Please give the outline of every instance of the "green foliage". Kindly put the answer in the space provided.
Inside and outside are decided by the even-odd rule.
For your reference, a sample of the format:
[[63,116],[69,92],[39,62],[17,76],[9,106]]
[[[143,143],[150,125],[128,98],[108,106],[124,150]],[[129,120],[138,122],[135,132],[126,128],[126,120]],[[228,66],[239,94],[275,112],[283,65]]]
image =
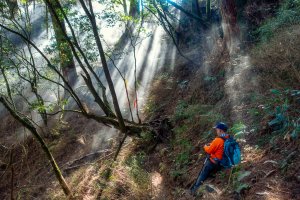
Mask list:
[[288,111],[290,107],[289,102],[288,96],[290,95],[290,90],[281,91],[279,90],[272,89],[271,92],[272,93],[274,97],[267,107],[267,112],[268,110],[269,115],[274,116],[276,117],[268,123],[271,128],[272,126],[274,131],[284,131],[291,125],[289,120]]
[[261,116],[261,113],[259,109],[255,107],[256,108],[252,108],[248,110],[249,114],[253,117]]
[[[44,104],[43,102],[37,100],[30,104],[31,108],[29,109],[36,110],[39,112],[44,112],[48,109],[47,108]],[[53,107],[51,105],[50,110],[51,111],[53,111]]]
[[181,165],[182,166],[183,166],[189,163],[190,154],[191,152],[187,150],[186,150],[182,152],[177,155],[176,154],[175,161],[175,165],[178,166],[179,169]]
[[232,186],[234,191],[238,193],[240,193],[244,190],[248,189],[250,187],[249,184],[248,184],[244,182],[243,181],[244,178],[249,176],[251,173],[250,171],[246,171],[242,170],[241,166],[237,166],[232,169]]
[[183,168],[179,169],[171,170],[170,173],[171,177],[176,178],[181,176],[185,174],[186,174],[187,169],[186,168]]
[[251,171],[242,171],[238,172],[237,176],[236,180],[237,178],[237,181],[242,181],[243,179],[251,174]]
[[261,41],[266,42],[273,36],[277,29],[284,28],[287,26],[300,23],[300,0],[286,0],[284,1],[283,1],[275,17],[268,20],[261,27],[260,26],[256,32],[259,36],[261,40]]
[[141,136],[145,143],[146,141],[146,143],[149,142],[153,141],[154,137],[154,135],[150,132],[143,132],[142,131]]
[[174,168],[171,171],[171,176],[174,177],[178,177],[183,175],[186,173],[187,167],[190,161],[190,157],[192,152],[193,147],[191,142],[185,138],[184,139],[184,134],[188,129],[189,128],[186,124],[182,126],[178,126],[173,129],[175,133],[175,137],[172,141],[172,144],[174,151],[178,152],[178,153],[174,155],[174,159],[173,160],[174,164]]
[[[152,96],[150,96],[147,100],[146,105],[144,107],[145,112],[150,115],[154,112],[158,111],[166,106],[165,103],[160,102],[159,104],[156,102],[154,97]],[[171,89],[173,88],[169,86],[172,84],[173,80],[170,73],[166,72],[164,72],[160,74],[156,77],[157,82],[158,81],[164,81],[162,82],[166,83],[165,89]]]
[[210,111],[204,115],[201,115],[200,125],[214,124],[215,122],[220,121],[224,121],[224,116],[222,114],[218,113],[217,113],[214,111]]
[[68,102],[67,100],[63,100],[55,103],[49,103],[45,104],[44,102],[37,100],[34,101],[30,103],[29,101],[30,106],[29,108],[30,110],[34,110],[40,112],[40,113],[43,112],[53,112],[56,106],[60,106],[63,111],[65,104],[66,106]]
[[236,188],[235,187],[235,191],[238,193],[241,193],[241,191],[249,188],[250,187],[249,184],[245,183],[241,183],[243,184],[238,184]]
[[191,152],[193,148],[192,144],[186,139],[182,139],[178,141],[176,145],[178,145],[181,150],[181,151],[177,156],[176,154],[175,161],[175,165],[179,167],[181,167],[188,164],[189,163],[189,159],[191,154]]
[[267,134],[263,135],[258,138],[256,144],[257,142],[258,147],[262,147],[267,144],[271,144],[269,143],[274,140],[276,136],[279,136],[276,134]]
[[138,153],[129,157],[125,162],[125,163],[129,168],[129,173],[133,180],[137,185],[139,188],[143,189],[147,189],[150,183],[150,178],[148,172],[143,169],[144,161],[145,163],[146,154],[143,152],[138,152]]
[[267,136],[261,137],[259,141],[263,144],[271,141],[275,139],[276,135],[281,135],[287,132],[291,137],[291,139],[298,139],[299,134],[300,130],[300,112],[298,104],[299,102],[300,94],[299,90],[292,90],[288,89],[284,90],[275,89],[271,89],[270,92],[272,96],[269,98],[265,99],[265,106],[264,104],[263,109],[264,114],[268,115],[274,118],[268,122],[268,126],[272,129],[272,134]]
[[217,80],[217,78],[213,76],[205,76],[204,79],[205,81],[212,82]]
[[155,112],[157,108],[157,104],[156,103],[152,98],[148,98],[148,99],[145,106],[144,107],[145,112],[150,115],[154,112]]
[[241,137],[243,136],[245,132],[247,127],[246,126],[243,122],[238,122],[236,123],[231,127],[229,131],[237,138]]
[[175,113],[173,119],[175,122],[183,119],[187,118],[187,116],[185,112],[188,106],[187,102],[181,100],[181,102],[180,100],[176,107]]
[[193,120],[193,118],[197,115],[202,115],[208,113],[212,108],[212,106],[208,105],[204,105],[200,104],[190,105],[185,101],[181,100],[182,101],[179,101],[176,107],[174,116],[173,116],[172,120],[175,122],[182,120],[188,119],[189,120]]
[[186,125],[182,125],[184,126],[176,126],[173,130],[177,137],[178,137],[188,130],[188,126]]
[[174,149],[178,149],[179,151],[179,153],[175,155],[174,156],[174,168],[170,171],[172,177],[179,177],[185,175],[187,170],[188,165],[190,161],[190,156],[192,155],[192,151],[193,147],[191,142],[190,141],[186,139],[181,137],[177,137],[174,142],[173,145]]
[[112,169],[110,168],[105,168],[102,172],[101,170],[100,176],[106,180],[109,180],[111,177],[112,173]]
[[293,123],[294,129],[291,133],[291,135],[292,139],[294,139],[295,140],[299,138],[300,130],[300,120],[299,120],[295,123]]
[[6,7],[6,3],[5,5],[4,1],[0,1],[0,9],[4,9]]

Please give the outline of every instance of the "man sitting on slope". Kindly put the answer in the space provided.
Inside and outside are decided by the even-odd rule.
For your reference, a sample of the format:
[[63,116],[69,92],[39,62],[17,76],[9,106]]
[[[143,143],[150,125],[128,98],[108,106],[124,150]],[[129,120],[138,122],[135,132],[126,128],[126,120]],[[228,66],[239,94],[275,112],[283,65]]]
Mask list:
[[205,161],[202,169],[200,172],[196,181],[190,190],[190,194],[195,195],[197,190],[203,183],[211,173],[219,169],[220,169],[220,164],[219,164],[222,159],[224,150],[224,140],[229,138],[231,136],[230,135],[226,133],[228,128],[226,124],[222,122],[218,122],[214,128],[216,131],[217,137],[209,144],[204,146],[204,150],[208,155],[208,156]]

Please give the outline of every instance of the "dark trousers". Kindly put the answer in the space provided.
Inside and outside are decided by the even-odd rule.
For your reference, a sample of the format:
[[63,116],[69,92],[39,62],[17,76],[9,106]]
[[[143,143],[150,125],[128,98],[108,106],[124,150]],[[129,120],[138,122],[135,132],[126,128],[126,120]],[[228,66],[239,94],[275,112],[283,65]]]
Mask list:
[[210,160],[211,159],[207,159],[202,169],[199,174],[197,179],[195,183],[192,187],[191,190],[192,192],[196,192],[196,191],[207,178],[211,173],[216,171],[220,169],[219,164],[212,163]]

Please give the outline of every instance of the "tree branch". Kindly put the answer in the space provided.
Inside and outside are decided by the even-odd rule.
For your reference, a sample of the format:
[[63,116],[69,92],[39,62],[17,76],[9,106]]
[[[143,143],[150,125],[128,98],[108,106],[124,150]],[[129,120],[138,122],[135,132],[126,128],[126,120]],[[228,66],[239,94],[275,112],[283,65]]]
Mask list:
[[171,0],[166,0],[166,2],[167,2],[177,9],[181,11],[187,15],[188,16],[192,18],[197,20],[197,21],[201,22],[201,26],[202,25],[206,28],[208,27],[208,23],[201,18],[187,11],[182,7]]
[[1,27],[6,30],[17,35],[29,43],[46,61],[49,67],[57,73],[62,79],[64,83],[69,89],[71,91],[71,95],[74,99],[79,107],[83,110],[84,110],[83,106],[79,98],[73,90],[71,86],[69,84],[57,69],[53,66],[49,60],[41,50],[31,41],[23,35],[7,27],[2,24],[0,24],[0,28]]

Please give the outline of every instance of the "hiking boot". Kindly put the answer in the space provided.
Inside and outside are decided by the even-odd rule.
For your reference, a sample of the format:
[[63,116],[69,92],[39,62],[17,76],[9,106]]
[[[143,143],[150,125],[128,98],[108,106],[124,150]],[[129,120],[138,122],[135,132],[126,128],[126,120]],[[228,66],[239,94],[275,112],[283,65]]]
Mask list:
[[189,193],[191,196],[196,196],[196,191],[192,189],[191,190],[190,188]]

